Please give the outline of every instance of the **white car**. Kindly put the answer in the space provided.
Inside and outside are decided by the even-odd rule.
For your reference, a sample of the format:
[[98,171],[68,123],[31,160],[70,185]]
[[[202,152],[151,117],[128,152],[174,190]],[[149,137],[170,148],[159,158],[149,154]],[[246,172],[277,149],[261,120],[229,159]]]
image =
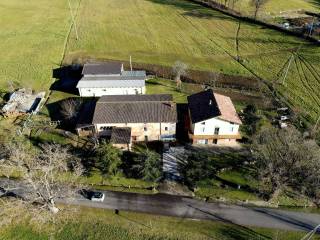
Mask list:
[[283,121],[289,120],[289,116],[280,116],[280,120]]
[[105,194],[101,192],[94,192],[91,198],[91,201],[98,202],[103,202],[105,198]]

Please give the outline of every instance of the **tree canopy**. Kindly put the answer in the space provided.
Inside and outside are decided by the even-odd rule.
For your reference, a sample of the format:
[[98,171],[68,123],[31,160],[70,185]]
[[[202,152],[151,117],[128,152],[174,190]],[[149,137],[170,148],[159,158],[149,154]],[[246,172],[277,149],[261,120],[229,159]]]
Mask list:
[[95,151],[95,154],[94,159],[96,167],[104,174],[109,175],[115,175],[118,173],[120,165],[122,164],[122,162],[121,158],[122,154],[121,150],[118,149],[112,146],[112,144],[104,141],[98,147]]
[[281,191],[287,187],[291,187],[293,189],[312,197],[316,199],[320,197],[318,188],[320,187],[320,149],[314,140],[305,140],[300,132],[291,126],[289,129],[278,129],[272,128],[264,129],[258,134],[254,138],[253,150],[257,168],[261,182],[263,191],[267,193],[272,198],[276,198]]
[[136,157],[136,163],[133,167],[137,169],[143,180],[148,181],[155,182],[159,181],[162,177],[162,167],[161,156],[157,152],[150,150],[148,148],[144,150]]

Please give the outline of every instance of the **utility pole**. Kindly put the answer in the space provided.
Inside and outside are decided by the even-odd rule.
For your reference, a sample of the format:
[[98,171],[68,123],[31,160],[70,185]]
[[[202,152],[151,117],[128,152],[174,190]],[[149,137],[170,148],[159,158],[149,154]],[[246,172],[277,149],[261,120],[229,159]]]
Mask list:
[[132,64],[132,59],[130,54],[130,67],[131,71],[133,71]]
[[287,67],[284,77],[282,81],[282,84],[283,86],[287,77],[287,75],[288,73],[293,60],[294,60],[295,57],[293,52],[290,58],[290,60]]
[[308,37],[309,35],[309,37],[312,36],[312,35],[314,24],[315,17],[313,17],[313,19],[310,29]]
[[72,21],[72,24],[75,30],[76,36],[76,40],[80,39],[79,38],[77,27],[74,14],[73,15],[73,11],[72,9],[70,0],[68,0],[68,3],[71,17]]

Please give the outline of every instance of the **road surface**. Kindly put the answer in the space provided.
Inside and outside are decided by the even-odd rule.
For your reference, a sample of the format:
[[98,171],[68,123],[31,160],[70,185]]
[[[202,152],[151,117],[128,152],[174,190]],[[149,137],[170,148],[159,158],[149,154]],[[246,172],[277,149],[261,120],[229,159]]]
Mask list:
[[[164,194],[147,195],[143,194],[103,191],[105,194],[105,198],[103,202],[93,202],[80,195],[71,202],[61,199],[57,202],[64,203],[73,204],[90,207],[108,209],[115,209],[129,211],[139,212],[151,214],[203,220],[212,220],[244,226],[249,226],[271,228],[286,230],[301,230],[308,231],[312,229],[320,223],[320,215],[267,208],[239,206],[220,203],[209,203],[186,197],[168,195]],[[19,195],[23,195],[26,191],[26,186],[16,181],[14,192]],[[0,186],[6,186],[8,181],[0,179]]]

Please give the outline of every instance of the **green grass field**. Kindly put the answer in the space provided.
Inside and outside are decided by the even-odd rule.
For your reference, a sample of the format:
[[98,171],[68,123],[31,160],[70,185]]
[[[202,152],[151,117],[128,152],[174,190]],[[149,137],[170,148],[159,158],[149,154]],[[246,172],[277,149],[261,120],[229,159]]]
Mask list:
[[93,1],[89,0],[82,3],[77,20],[80,34],[80,41],[75,41],[73,36],[68,45],[68,53],[64,62],[71,62],[76,59],[94,58],[99,59],[113,59],[128,60],[131,55],[136,62],[160,64],[170,66],[177,60],[185,61],[192,69],[209,70],[230,74],[251,76],[250,70],[261,77],[270,81],[276,81],[278,73],[291,55],[292,50],[298,48],[301,43],[305,43],[300,52],[310,65],[306,66],[299,61],[292,63],[285,85],[278,86],[281,93],[288,99],[290,104],[306,110],[315,120],[320,111],[320,99],[318,93],[320,89],[320,80],[318,69],[320,64],[319,55],[320,51],[318,47],[314,47],[300,39],[288,36],[281,33],[251,24],[242,23],[239,40],[239,54],[243,60],[244,67],[233,59],[236,55],[235,36],[238,24],[237,20],[217,12],[183,0],[113,0],[107,1],[99,0]]
[[0,88],[8,89],[8,80],[13,82],[14,87],[32,87],[36,89],[48,89],[52,81],[52,69],[58,67],[62,58],[62,54],[65,41],[69,26],[68,19],[69,15],[67,2],[63,0],[57,0],[53,1],[47,0],[41,0],[37,1],[33,0],[26,1],[12,0],[2,0],[0,4],[0,22],[1,28],[0,35],[1,39],[0,46],[1,57],[0,62]]
[[[78,240],[82,239],[93,240],[105,239],[120,240],[189,240],[203,240],[207,239],[218,240],[265,240],[269,239],[286,240],[297,240],[304,236],[304,232],[297,232],[245,227],[234,224],[227,224],[219,222],[199,221],[168,217],[156,216],[120,211],[120,215],[115,215],[112,211],[96,209],[81,208],[79,212],[74,213],[72,217],[78,220],[68,222],[61,226],[58,224],[57,230],[54,234],[54,239],[65,240],[69,239]],[[19,240],[40,240],[49,239],[48,225],[40,229],[42,230],[34,230],[30,224],[19,225],[15,225],[5,229],[0,228],[0,240],[12,239]]]
[[[305,44],[300,52],[307,62],[305,65],[300,59],[292,63],[285,86],[279,85],[278,89],[288,100],[290,104],[309,114],[315,121],[320,111],[320,98],[318,93],[320,89],[319,58],[320,48],[311,46],[302,40],[294,37],[290,37],[275,31],[266,29],[252,24],[242,23],[240,32],[239,45],[239,54],[243,60],[244,67],[233,59],[236,55],[235,38],[238,21],[232,18],[217,12],[183,0],[88,0],[81,2],[76,22],[78,27],[80,40],[76,41],[74,30],[70,35],[67,47],[67,52],[64,62],[69,63],[75,60],[88,58],[128,60],[131,54],[135,62],[160,64],[170,66],[177,60],[185,61],[193,69],[208,70],[230,74],[251,76],[250,71],[270,81],[275,81],[278,73],[290,56],[290,51],[298,47],[301,43]],[[36,89],[48,89],[52,81],[52,69],[58,67],[63,55],[64,43],[69,31],[70,23],[70,17],[67,1],[30,0],[23,3],[17,0],[2,0],[0,6],[0,19],[2,40],[0,44],[1,57],[0,64],[0,88],[7,89],[9,80],[16,86],[32,87]],[[300,0],[293,0],[289,4],[285,1],[280,1],[279,6],[290,8],[308,6],[315,7],[306,1]],[[273,0],[269,3],[271,8],[276,9],[278,1]],[[71,0],[72,8],[76,8],[79,0]]]
[[[288,12],[298,10],[307,10],[311,11],[318,12],[320,11],[320,6],[318,2],[317,4],[317,0],[292,0],[288,1],[282,0],[269,0],[263,7],[261,10],[261,13],[264,14],[278,15],[282,12]],[[250,5],[250,0],[242,0],[237,2],[235,5],[235,10],[243,12],[250,15],[250,14],[253,15],[254,9],[254,8],[251,3]]]

